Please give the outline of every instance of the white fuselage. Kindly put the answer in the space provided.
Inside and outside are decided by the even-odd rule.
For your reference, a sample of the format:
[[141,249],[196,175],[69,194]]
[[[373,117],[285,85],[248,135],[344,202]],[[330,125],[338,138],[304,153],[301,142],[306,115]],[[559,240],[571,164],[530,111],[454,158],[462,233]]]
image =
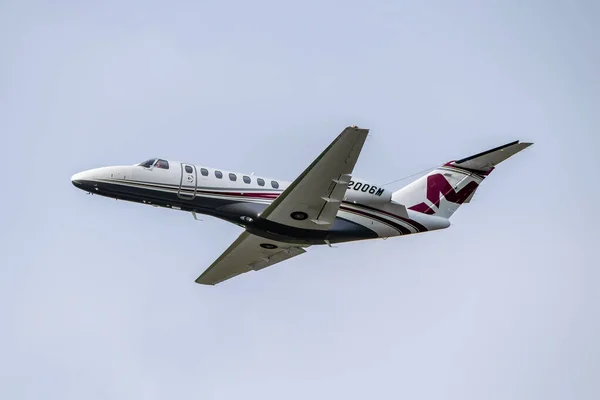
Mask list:
[[283,238],[300,243],[321,244],[376,238],[383,238],[447,228],[450,224],[447,219],[408,210],[408,218],[397,215],[385,191],[366,182],[356,180],[354,188],[349,188],[332,227],[327,231],[296,230],[280,226],[266,224],[260,221],[260,213],[289,186],[290,182],[272,178],[240,173],[162,159],[153,159],[141,164],[130,166],[113,166],[94,169],[75,174],[72,178],[73,185],[90,193],[157,206],[210,215],[235,223],[258,235],[274,238]]

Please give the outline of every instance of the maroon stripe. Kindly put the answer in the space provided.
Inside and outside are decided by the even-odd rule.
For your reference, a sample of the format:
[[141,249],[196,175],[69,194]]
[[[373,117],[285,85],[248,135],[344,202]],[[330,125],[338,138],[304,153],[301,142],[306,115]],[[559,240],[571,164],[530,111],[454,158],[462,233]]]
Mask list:
[[[472,181],[456,192],[454,188],[446,179],[442,174],[434,174],[427,177],[427,199],[437,207],[439,208],[441,199],[442,196],[448,201],[459,205],[463,204],[470,195],[478,189],[478,182]],[[423,212],[427,214],[434,214],[436,210],[432,210],[426,203],[422,202],[412,206],[410,209],[416,211]]]
[[[225,195],[258,199],[276,199],[281,193],[264,193],[232,192],[202,191],[203,193],[221,195]],[[419,232],[425,232],[429,230],[426,227],[413,220],[404,218],[389,212],[373,208],[365,205],[346,202],[342,202],[344,203],[378,212],[400,220],[411,225]],[[356,212],[362,215],[383,222],[397,226],[401,232],[407,234],[411,232],[408,229],[402,226],[394,224],[392,221],[389,221],[370,213],[361,210]],[[349,211],[347,210],[357,211],[342,206],[339,208]]]
[[371,215],[361,210],[357,210],[349,208],[344,206],[340,206],[340,210],[341,209],[347,212],[356,214],[364,216],[371,219],[376,220],[393,228],[394,228],[403,234],[411,234],[410,230],[405,227],[380,217],[373,215]]
[[435,211],[429,207],[426,203],[420,203],[408,208],[411,210],[419,212],[426,214],[431,215],[435,214]]
[[377,212],[382,213],[391,217],[399,219],[413,226],[416,230],[420,232],[425,232],[429,230],[426,227],[415,221],[414,220],[405,218],[389,212],[364,205],[360,204],[356,204],[344,202],[345,203],[354,205]]
[[[234,192],[230,191],[224,192],[211,190],[197,189],[196,193],[219,195],[223,195],[235,197],[239,197],[253,199],[276,199],[282,192],[269,193],[257,192]],[[413,226],[417,231],[422,232],[428,231],[426,227],[413,220],[404,218],[389,212],[381,210],[361,204],[351,203],[343,201],[343,203],[362,208],[378,212],[400,220]],[[339,207],[346,211],[350,211],[366,217],[374,219],[392,226],[405,234],[411,233],[408,229],[371,213],[368,213],[362,210],[356,210],[343,206]],[[161,184],[154,183],[155,187],[164,187],[162,188],[174,189],[174,188]]]
[[265,193],[257,192],[253,193],[245,192],[226,192],[212,191],[200,189],[196,191],[198,192],[206,194],[224,195],[238,197],[247,197],[261,199],[274,199],[278,197],[280,193]]
[[212,191],[212,192],[208,191],[210,192],[203,192],[206,193],[210,193],[220,195],[224,195],[242,197],[258,198],[269,199],[274,199],[276,198],[280,195],[278,194],[249,193],[245,192],[241,193],[229,192],[216,192]]

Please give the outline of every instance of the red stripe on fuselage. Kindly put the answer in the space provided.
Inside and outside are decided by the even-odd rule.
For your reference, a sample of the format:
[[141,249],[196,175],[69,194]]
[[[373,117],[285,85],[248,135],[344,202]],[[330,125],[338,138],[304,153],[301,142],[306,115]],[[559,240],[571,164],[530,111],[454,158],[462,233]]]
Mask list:
[[[346,202],[345,201],[341,203],[361,208],[361,210],[354,210],[346,206],[341,206],[340,209],[349,212],[351,211],[361,215],[378,221],[387,223],[396,226],[393,221],[386,220],[374,214],[374,211],[399,220],[411,225],[416,231],[421,232],[427,231],[427,228],[413,220],[402,217],[386,211],[361,204]],[[282,192],[262,192],[258,191],[254,192],[248,191],[241,192],[233,191],[223,191],[200,189],[196,189],[196,193],[199,195],[216,195],[236,197],[251,199],[272,200],[276,199]],[[163,184],[151,183],[152,186],[165,188],[173,190],[179,189],[175,186],[171,187]],[[395,228],[404,233],[411,233],[406,227],[401,227],[401,229]],[[148,185],[145,183],[139,182],[139,184]]]

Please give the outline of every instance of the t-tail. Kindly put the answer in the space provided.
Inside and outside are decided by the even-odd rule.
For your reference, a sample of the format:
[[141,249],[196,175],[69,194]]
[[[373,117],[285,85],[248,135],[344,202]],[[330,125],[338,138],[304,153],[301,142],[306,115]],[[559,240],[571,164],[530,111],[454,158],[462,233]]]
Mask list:
[[407,209],[444,218],[450,218],[462,204],[469,203],[481,183],[494,169],[498,164],[533,144],[516,141],[493,149],[458,160],[445,163],[431,172],[393,193],[392,198],[395,202],[405,205]]

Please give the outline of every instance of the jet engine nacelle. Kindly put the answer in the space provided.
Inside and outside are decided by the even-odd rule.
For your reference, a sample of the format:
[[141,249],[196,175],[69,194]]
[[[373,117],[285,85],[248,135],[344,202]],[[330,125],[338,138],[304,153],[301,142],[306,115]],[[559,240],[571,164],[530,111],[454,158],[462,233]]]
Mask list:
[[392,197],[392,192],[381,187],[369,183],[359,178],[352,178],[348,185],[344,199],[346,201],[367,204],[381,204],[390,202]]

